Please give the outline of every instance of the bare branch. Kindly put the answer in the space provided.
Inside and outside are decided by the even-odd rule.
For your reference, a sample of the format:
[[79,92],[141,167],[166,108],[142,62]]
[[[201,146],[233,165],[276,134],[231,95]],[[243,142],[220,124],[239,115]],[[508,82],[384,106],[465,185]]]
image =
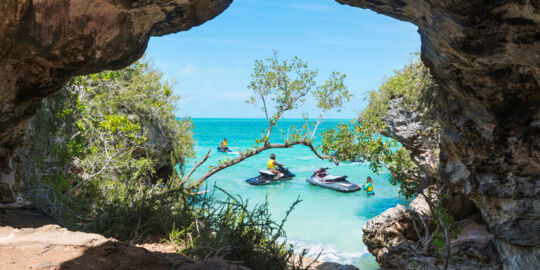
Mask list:
[[193,167],[191,171],[186,175],[182,181],[182,184],[186,183],[189,178],[198,168],[201,165],[210,157],[211,149],[209,149],[209,150],[203,159]]
[[107,155],[108,157],[105,163],[101,169],[97,172],[85,178],[71,189],[68,193],[72,193],[77,190],[84,184],[89,181],[93,178],[101,173],[106,169],[108,165],[112,160],[118,153],[119,152],[116,152],[109,156],[107,153]]
[[444,230],[445,236],[446,245],[446,249],[444,261],[444,268],[442,269],[446,270],[448,269],[450,254],[451,249],[450,246],[450,239],[448,226],[446,225],[442,219],[441,215],[439,213],[438,217],[439,221],[441,224]]
[[[442,218],[442,216],[439,212],[437,215],[440,225],[443,229],[445,234],[446,250],[444,260],[444,265],[443,269],[446,270],[448,269],[451,247],[450,249],[450,238],[448,225],[446,224]],[[432,213],[436,213],[435,212],[436,207],[428,196],[426,196],[422,189],[418,192],[426,199],[426,201],[430,207]]]
[[312,152],[319,158],[325,160],[331,160],[334,164],[339,165],[340,161],[336,160],[334,157],[330,156],[326,156],[319,153],[318,152],[315,148],[311,141],[307,142],[308,141],[299,141],[298,144],[301,144],[309,147]]

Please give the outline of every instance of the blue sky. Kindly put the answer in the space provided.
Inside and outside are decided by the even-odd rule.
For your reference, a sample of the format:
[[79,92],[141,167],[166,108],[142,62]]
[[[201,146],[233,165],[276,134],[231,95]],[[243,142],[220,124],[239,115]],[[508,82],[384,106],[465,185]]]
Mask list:
[[[346,6],[330,0],[235,0],[228,9],[214,19],[186,32],[151,38],[146,54],[167,77],[176,80],[175,93],[183,97],[177,109],[177,116],[203,117],[260,118],[265,117],[258,107],[243,102],[251,93],[247,87],[255,60],[270,57],[273,49],[278,50],[281,58],[299,57],[307,61],[310,67],[319,69],[319,82],[326,80],[331,71],[339,71],[347,74],[346,84],[355,96],[342,112],[327,112],[327,118],[352,118],[367,105],[365,98],[367,91],[376,89],[383,79],[412,60],[412,53],[420,50],[420,41],[416,26],[367,10]],[[300,118],[304,111],[314,117],[319,114],[312,99],[308,99],[302,107],[285,115],[286,118]]]

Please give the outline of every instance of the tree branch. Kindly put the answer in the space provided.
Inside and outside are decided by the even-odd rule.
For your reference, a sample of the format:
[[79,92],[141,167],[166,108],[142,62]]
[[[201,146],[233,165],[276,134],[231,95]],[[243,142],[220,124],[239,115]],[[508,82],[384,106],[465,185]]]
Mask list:
[[[446,250],[444,260],[444,265],[443,270],[447,270],[448,268],[449,261],[451,248],[450,247],[450,239],[449,230],[447,225],[442,218],[440,213],[437,214],[437,215],[440,225],[443,229],[445,234]],[[418,192],[426,199],[426,201],[430,207],[432,213],[435,213],[435,206],[429,197],[425,195],[425,194],[422,189]]]
[[187,182],[187,181],[192,174],[198,169],[198,167],[204,163],[210,157],[211,149],[209,149],[209,150],[203,159],[193,167],[190,171],[184,178],[182,181],[182,185]]
[[[273,128],[277,123],[277,119],[281,119],[282,116],[285,111],[287,111],[287,109],[285,107],[278,112],[272,120],[272,122],[269,122],[269,126],[268,131],[266,137],[269,140],[271,133],[273,129]],[[274,120],[275,118],[276,120]]]
[[98,175],[105,170],[110,162],[112,161],[113,157],[115,157],[118,152],[116,152],[112,154],[114,155],[109,156],[107,153],[108,158],[102,168],[97,172],[91,175],[84,179],[72,188],[69,192],[70,193],[72,193],[77,190],[84,184],[90,180],[94,177]]
[[258,154],[264,151],[269,149],[284,148],[289,148],[295,145],[304,145],[309,147],[315,155],[321,159],[329,159],[334,161],[333,157],[324,156],[318,153],[315,148],[310,141],[293,141],[295,142],[290,142],[275,144],[265,144],[257,148],[246,153],[235,159],[225,162],[220,165],[215,167],[206,173],[195,182],[193,186],[199,186],[211,176],[216,173],[224,169],[234,165],[248,158]]

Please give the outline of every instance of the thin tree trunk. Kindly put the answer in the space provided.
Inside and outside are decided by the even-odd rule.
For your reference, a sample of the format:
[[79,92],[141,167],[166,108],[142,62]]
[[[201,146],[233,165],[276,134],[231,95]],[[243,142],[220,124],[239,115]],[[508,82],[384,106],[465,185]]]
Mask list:
[[318,126],[320,123],[325,112],[325,111],[324,109],[321,113],[315,126],[311,137],[311,140],[313,140],[315,136],[317,128],[318,128]]
[[439,216],[439,222],[441,223],[445,233],[446,247],[446,249],[444,261],[444,270],[447,270],[448,268],[449,261],[451,248],[450,247],[450,241],[449,230],[448,228],[442,219],[440,215]]
[[271,124],[270,121],[268,114],[268,112],[266,102],[263,94],[261,94],[261,98],[263,102],[263,105],[266,118],[268,123]]
[[[449,230],[447,224],[445,224],[439,212],[438,217],[438,218],[440,225],[443,229],[445,234],[446,250],[444,260],[444,265],[443,270],[447,270],[448,268],[449,261],[450,255],[450,243]],[[420,191],[419,194],[423,195],[431,210],[434,215],[435,211],[435,206],[429,197],[425,195],[423,191]]]

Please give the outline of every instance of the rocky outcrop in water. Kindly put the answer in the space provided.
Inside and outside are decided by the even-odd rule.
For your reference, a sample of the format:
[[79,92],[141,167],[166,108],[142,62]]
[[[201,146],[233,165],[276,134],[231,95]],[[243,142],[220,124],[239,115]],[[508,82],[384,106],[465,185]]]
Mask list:
[[468,198],[478,207],[494,235],[499,252],[513,257],[504,257],[505,266],[512,269],[531,269],[540,264],[540,49],[540,1],[486,1],[472,0],[452,1],[398,0],[386,1],[364,0],[336,0],[341,3],[372,10],[402,20],[416,24],[422,41],[422,60],[431,70],[441,89],[441,100],[438,109],[442,126],[441,141],[441,177],[454,189]]
[[[437,226],[428,203],[421,194],[409,204],[408,209],[401,205],[391,208],[369,221],[363,229],[364,233],[363,241],[382,267],[392,269],[439,269],[444,262],[443,257],[444,247],[437,247],[434,243],[434,236]],[[423,115],[430,112],[423,107],[410,106],[406,98],[401,96],[393,96],[388,103],[388,109],[382,119],[386,126],[381,134],[395,139],[410,151],[411,157],[421,170],[421,174],[414,181],[425,187],[433,189],[441,189],[436,183],[441,183],[438,172],[439,160],[439,148],[440,138],[437,130],[439,126],[435,122],[432,115]],[[451,240],[451,256],[449,268],[454,269],[498,269],[501,264],[494,245],[494,238],[487,228],[486,224],[475,204],[461,193],[451,190],[437,191],[447,195],[441,202],[462,230],[456,238]],[[432,197],[432,203],[436,204],[438,198]],[[426,188],[423,194],[430,194]]]
[[199,25],[215,17],[228,7],[232,0],[157,0],[139,1],[117,0],[73,1],[52,0],[48,1],[16,0],[8,0],[0,2],[0,69],[0,183],[8,183],[0,186],[1,202],[12,202],[14,198],[9,189],[14,186],[14,179],[9,160],[15,148],[21,143],[30,119],[39,107],[43,98],[56,94],[72,75],[92,73],[106,69],[114,69],[123,67],[137,60],[143,53],[150,37],[186,30]]
[[[363,228],[364,236],[364,241],[370,252],[375,255],[377,261],[384,269],[438,269],[442,267],[443,261],[432,245],[424,245],[429,238],[433,242],[431,234],[435,227],[431,211],[425,199],[420,196],[411,202],[408,209],[401,205],[396,206],[369,220]],[[480,216],[474,215],[458,222],[462,228],[456,239],[451,241],[451,251],[452,257],[449,269],[499,269],[500,265],[495,252],[492,234],[488,232],[487,227]]]

